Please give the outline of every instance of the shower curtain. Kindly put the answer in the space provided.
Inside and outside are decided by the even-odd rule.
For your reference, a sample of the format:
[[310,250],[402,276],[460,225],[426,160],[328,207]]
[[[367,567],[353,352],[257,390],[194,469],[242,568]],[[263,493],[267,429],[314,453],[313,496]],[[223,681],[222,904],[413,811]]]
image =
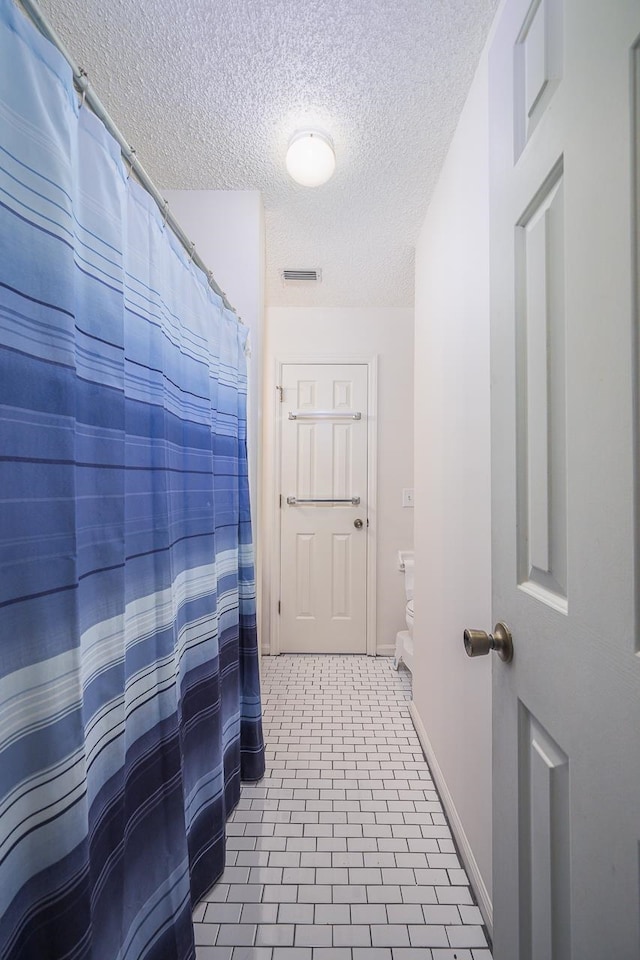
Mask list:
[[117,145],[89,109],[78,105],[68,64],[9,0],[0,0],[0,956],[5,960],[194,960],[191,908],[219,876],[224,866],[225,820],[239,798],[240,779],[259,779],[264,771],[245,437],[245,330],[219,300],[171,232],[150,196],[127,175]]

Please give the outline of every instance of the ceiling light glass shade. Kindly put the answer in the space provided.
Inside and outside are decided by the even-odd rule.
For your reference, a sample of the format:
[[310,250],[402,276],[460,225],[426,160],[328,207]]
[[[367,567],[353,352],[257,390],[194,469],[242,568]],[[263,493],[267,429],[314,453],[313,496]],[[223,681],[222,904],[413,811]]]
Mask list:
[[316,131],[303,131],[295,134],[290,142],[286,158],[286,167],[291,177],[300,185],[312,187],[322,185],[330,179],[334,172],[336,163],[333,146],[328,136]]

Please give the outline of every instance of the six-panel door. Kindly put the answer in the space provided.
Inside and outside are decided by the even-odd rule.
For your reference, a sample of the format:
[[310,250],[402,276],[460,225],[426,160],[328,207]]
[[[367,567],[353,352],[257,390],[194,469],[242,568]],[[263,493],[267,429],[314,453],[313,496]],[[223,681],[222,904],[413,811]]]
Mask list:
[[635,0],[506,0],[489,56],[491,190],[493,614],[511,627],[514,643],[513,663],[493,662],[494,960],[629,960],[640,956],[639,916],[640,766],[640,674],[635,567],[638,532],[634,501],[634,435],[637,251],[631,238],[637,233],[638,51],[640,4]]
[[282,369],[281,440],[281,549],[280,652],[365,654],[366,648],[367,520],[367,425],[368,369],[366,364],[284,364]]

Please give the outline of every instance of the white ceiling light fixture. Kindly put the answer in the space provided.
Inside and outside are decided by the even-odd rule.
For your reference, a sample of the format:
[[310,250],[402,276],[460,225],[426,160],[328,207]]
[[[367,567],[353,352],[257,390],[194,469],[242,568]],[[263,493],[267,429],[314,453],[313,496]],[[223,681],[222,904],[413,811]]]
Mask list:
[[286,157],[286,167],[291,177],[300,185],[312,187],[319,186],[327,182],[334,173],[336,162],[333,144],[327,135],[316,130],[297,131],[290,141]]

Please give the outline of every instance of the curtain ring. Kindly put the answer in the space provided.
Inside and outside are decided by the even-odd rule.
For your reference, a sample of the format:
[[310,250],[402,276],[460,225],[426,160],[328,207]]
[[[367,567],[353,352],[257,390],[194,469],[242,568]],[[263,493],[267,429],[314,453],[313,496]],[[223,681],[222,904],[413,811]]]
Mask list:
[[169,209],[169,202],[165,197],[163,211],[162,230],[164,230],[166,226],[168,217]]
[[136,152],[134,148],[130,148],[129,167],[127,175],[127,179],[130,179],[132,173],[134,169],[135,165],[137,161]]
[[80,94],[81,96],[79,108],[81,110],[85,103],[88,81],[88,75],[85,69],[80,66],[78,73],[78,78],[77,82],[80,89]]

